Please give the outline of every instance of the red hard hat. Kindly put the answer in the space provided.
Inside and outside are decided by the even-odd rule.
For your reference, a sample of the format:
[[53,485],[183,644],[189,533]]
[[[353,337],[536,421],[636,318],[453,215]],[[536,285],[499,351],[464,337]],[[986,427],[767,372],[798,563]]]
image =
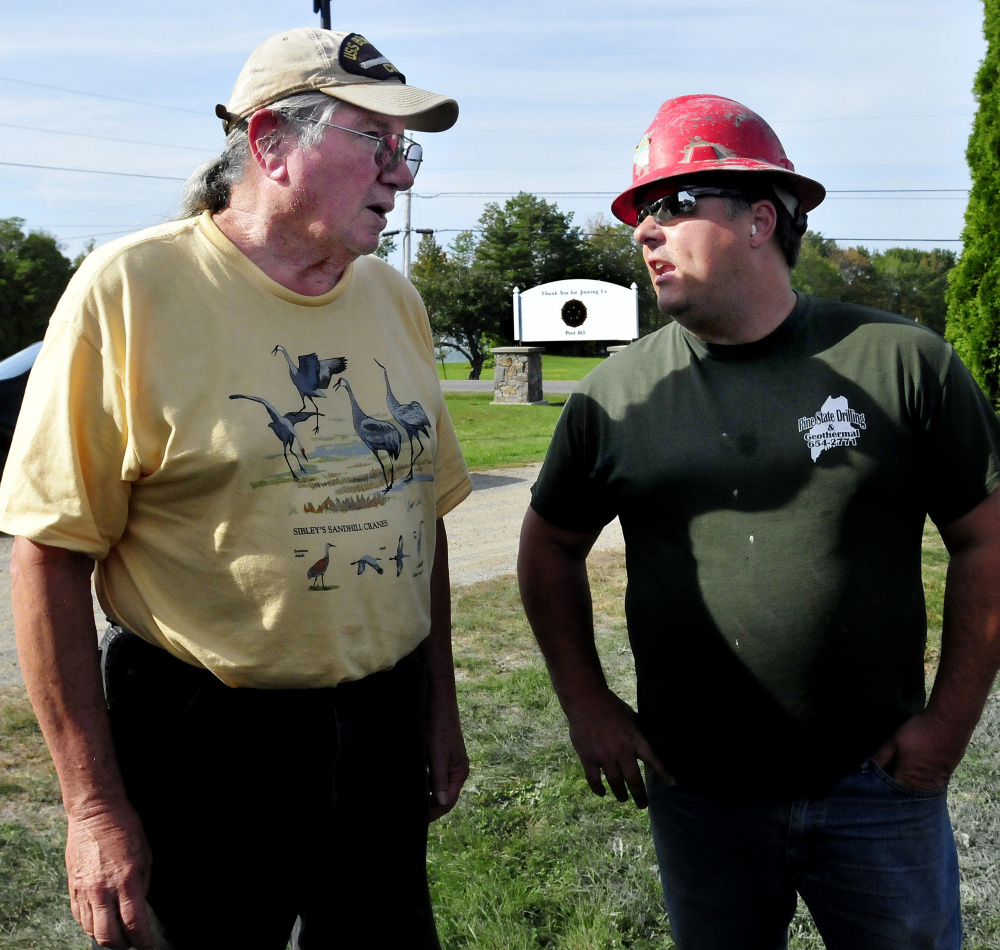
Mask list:
[[818,182],[796,173],[774,131],[760,116],[734,100],[712,95],[688,95],[665,101],[635,149],[632,186],[614,200],[611,207],[614,215],[627,224],[637,225],[636,200],[649,185],[675,178],[698,180],[706,173],[730,172],[743,173],[766,173],[773,184],[790,193],[801,202],[800,211],[808,212],[821,203],[825,196],[825,188]]

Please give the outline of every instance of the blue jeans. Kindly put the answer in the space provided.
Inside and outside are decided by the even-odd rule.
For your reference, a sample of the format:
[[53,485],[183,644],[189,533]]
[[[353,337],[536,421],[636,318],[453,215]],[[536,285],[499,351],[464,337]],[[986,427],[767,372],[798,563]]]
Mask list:
[[680,787],[668,787],[648,769],[649,810],[669,919],[678,950],[785,950],[788,927],[801,894],[828,949],[837,950],[959,950],[962,936],[957,855],[947,809],[946,788],[928,791],[906,788],[869,760],[822,795],[763,804],[720,800]]

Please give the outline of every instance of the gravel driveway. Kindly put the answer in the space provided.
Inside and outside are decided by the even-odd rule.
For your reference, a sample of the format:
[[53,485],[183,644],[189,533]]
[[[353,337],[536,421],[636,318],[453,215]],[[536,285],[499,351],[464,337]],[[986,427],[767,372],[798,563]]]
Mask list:
[[[541,466],[535,465],[472,474],[474,489],[471,496],[445,518],[448,535],[452,585],[460,586],[501,575],[514,573],[521,521],[530,499],[530,488]],[[14,640],[10,592],[9,564],[12,538],[0,534],[0,687],[21,683]],[[624,548],[620,528],[616,520],[604,530],[595,547],[599,549]],[[102,633],[106,623],[95,598],[94,605],[98,630]]]

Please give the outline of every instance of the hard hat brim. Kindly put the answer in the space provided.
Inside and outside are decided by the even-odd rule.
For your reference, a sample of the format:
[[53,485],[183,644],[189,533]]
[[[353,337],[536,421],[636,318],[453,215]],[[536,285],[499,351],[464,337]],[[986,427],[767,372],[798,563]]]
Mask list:
[[820,204],[826,196],[826,188],[817,181],[784,168],[764,162],[745,158],[733,158],[702,162],[690,162],[679,165],[665,173],[661,169],[636,179],[631,186],[614,199],[610,208],[616,218],[632,226],[637,226],[636,204],[640,199],[672,181],[683,182],[703,181],[722,174],[734,173],[764,175],[800,200],[803,211],[808,213]]

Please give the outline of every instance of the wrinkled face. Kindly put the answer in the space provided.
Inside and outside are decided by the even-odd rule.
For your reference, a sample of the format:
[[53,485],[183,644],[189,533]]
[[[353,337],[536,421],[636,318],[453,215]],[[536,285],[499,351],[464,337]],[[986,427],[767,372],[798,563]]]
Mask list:
[[[314,148],[293,150],[287,158],[292,192],[289,196],[294,228],[325,256],[348,261],[372,252],[377,248],[381,231],[386,227],[386,216],[394,206],[396,191],[409,189],[414,179],[403,161],[390,171],[383,171],[375,163],[376,141],[339,129],[327,128],[320,142]],[[338,125],[377,137],[389,133],[402,134],[405,121],[341,103],[332,120]]]
[[650,214],[634,230],[634,239],[642,245],[643,255],[657,298],[659,309],[693,331],[721,315],[727,315],[745,289],[747,240],[752,216],[748,214],[729,220],[724,199],[720,197],[699,198],[692,211],[676,216],[662,225]]

